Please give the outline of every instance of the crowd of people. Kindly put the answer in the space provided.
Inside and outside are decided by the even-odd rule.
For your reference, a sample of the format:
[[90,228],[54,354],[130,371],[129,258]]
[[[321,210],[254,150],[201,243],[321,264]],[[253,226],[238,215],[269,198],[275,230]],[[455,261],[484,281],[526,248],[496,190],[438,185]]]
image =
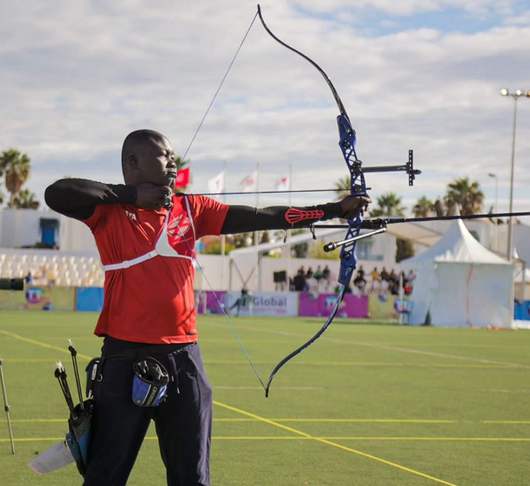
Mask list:
[[[368,275],[362,265],[360,265],[355,274],[353,280],[353,288],[349,285],[346,290],[347,293],[366,294],[370,293],[399,295],[400,291],[400,281],[405,295],[410,295],[416,276],[415,272],[411,270],[407,273],[403,271],[397,273],[393,268],[389,271],[383,266],[380,272],[376,266]],[[310,266],[306,271],[303,265],[299,268],[294,278],[290,278],[290,283],[289,287],[291,291],[318,293],[327,293],[335,291],[336,283],[331,274],[330,268],[326,265],[324,269],[319,265],[314,272]]]

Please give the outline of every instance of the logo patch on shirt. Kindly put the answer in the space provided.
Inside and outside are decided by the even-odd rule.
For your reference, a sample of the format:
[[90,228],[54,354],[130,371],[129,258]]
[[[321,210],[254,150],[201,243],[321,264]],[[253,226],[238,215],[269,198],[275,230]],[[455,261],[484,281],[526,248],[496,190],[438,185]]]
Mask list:
[[190,220],[184,213],[169,221],[167,230],[171,243],[175,243],[183,237],[189,230],[191,226]]

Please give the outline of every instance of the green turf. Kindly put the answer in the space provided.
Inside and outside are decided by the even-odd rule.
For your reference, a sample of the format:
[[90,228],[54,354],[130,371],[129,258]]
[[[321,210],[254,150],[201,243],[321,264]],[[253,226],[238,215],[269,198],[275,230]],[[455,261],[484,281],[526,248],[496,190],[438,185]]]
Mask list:
[[[260,385],[224,318],[214,316],[199,317],[200,340],[206,367],[214,390],[215,412],[212,454],[212,481],[214,486],[307,486],[393,486],[451,485],[462,486],[522,486],[530,483],[530,331],[508,332],[462,329],[408,328],[383,322],[337,321],[318,342],[285,366],[274,380],[270,399],[265,399]],[[0,485],[5,486],[68,486],[82,483],[74,465],[40,477],[26,463],[64,437],[66,430],[66,405],[53,374],[55,360],[62,360],[71,371],[66,339],[72,337],[80,354],[87,357],[97,356],[101,342],[91,334],[97,316],[93,314],[0,312],[0,344],[17,453],[11,454],[5,415],[0,411]],[[321,319],[238,318],[233,322],[264,380],[276,363],[315,333],[323,323]],[[154,432],[151,428],[128,485],[165,485],[165,478]]]

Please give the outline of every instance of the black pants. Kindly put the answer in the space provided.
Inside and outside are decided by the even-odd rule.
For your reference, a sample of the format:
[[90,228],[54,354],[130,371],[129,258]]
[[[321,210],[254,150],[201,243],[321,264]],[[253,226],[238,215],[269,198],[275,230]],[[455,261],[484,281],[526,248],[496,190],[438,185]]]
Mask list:
[[[153,352],[153,346],[127,342],[107,337],[101,353],[105,359],[102,372],[103,376],[96,393],[96,403],[89,457],[84,486],[122,486],[126,484],[151,420],[155,421],[161,455],[166,468],[168,486],[210,486],[210,476],[209,465],[212,423],[212,390],[204,370],[199,345],[195,343],[171,348],[166,345],[160,347],[161,353]],[[132,365],[136,358],[143,355],[142,347],[165,366],[170,375],[167,399],[157,407],[139,407],[132,402]],[[132,352],[137,356],[112,358],[116,354]]]

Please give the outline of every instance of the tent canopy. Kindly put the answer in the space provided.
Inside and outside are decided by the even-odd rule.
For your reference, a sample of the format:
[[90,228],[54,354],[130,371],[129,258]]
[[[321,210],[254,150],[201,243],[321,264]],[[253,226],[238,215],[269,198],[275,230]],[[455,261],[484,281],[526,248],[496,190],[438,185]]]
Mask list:
[[461,220],[455,220],[448,231],[436,244],[420,255],[403,261],[401,264],[418,269],[411,298],[412,304],[410,323],[418,325],[424,324],[430,316],[431,325],[450,327],[483,327],[488,326],[511,327],[513,323],[513,278],[514,266],[481,245],[470,233]]
[[407,265],[414,266],[423,262],[450,262],[485,263],[510,265],[510,263],[489,250],[479,243],[467,229],[461,220],[455,220],[445,235],[433,246],[423,253],[419,255],[403,261],[402,263]]

